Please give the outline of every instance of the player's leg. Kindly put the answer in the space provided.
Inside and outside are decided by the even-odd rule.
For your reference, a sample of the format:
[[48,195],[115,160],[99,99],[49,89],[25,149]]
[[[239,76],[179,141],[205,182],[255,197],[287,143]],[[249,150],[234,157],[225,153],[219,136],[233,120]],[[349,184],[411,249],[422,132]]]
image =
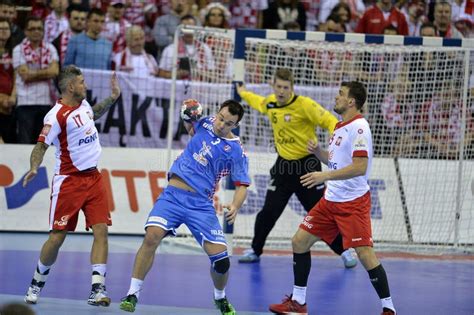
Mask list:
[[362,264],[367,271],[371,282],[381,301],[382,306],[384,315],[395,314],[395,309],[392,300],[386,273],[383,266],[377,258],[373,249],[371,246],[362,246],[358,247],[354,247]]
[[[299,186],[295,193],[301,203],[307,212],[323,197],[325,188],[325,184],[324,183],[309,189],[299,184]],[[344,251],[342,241],[342,236],[338,235],[333,242],[327,245],[338,255],[340,255],[345,267],[348,268],[354,268],[357,264],[357,260],[352,253],[351,249]],[[304,164],[305,168],[304,173],[318,171],[322,170],[321,163],[315,156],[311,156],[306,159]]]
[[284,174],[279,173],[280,169],[279,157],[277,161],[270,171],[271,177],[266,194],[263,208],[256,216],[254,227],[254,235],[252,241],[251,249],[246,251],[243,256],[239,259],[239,263],[251,263],[259,261],[259,256],[263,253],[263,249],[267,238],[277,221],[283,212],[294,190],[287,186],[287,181],[283,180]]
[[270,305],[269,310],[275,313],[280,314],[292,313],[295,314],[307,314],[306,295],[307,283],[311,267],[311,259],[310,248],[315,242],[321,239],[327,243],[332,242],[339,232],[335,221],[327,205],[326,199],[322,198],[308,214],[300,225],[298,230],[292,239],[293,255],[293,262],[294,280],[293,293],[285,298],[282,303]]
[[145,278],[152,266],[154,261],[156,251],[163,238],[169,234],[176,234],[175,228],[182,224],[183,208],[180,202],[184,198],[181,194],[178,189],[168,185],[162,193],[156,202],[153,208],[150,212],[145,226],[146,232],[141,245],[137,252],[135,259],[130,286],[126,297],[123,298],[120,304],[120,309],[130,312],[134,312],[143,284]]
[[222,244],[217,244],[204,241],[203,249],[208,254],[211,264],[210,272],[214,287],[214,300],[216,307],[220,310],[222,315],[235,315],[236,311],[232,305],[228,300],[225,291],[229,275],[230,262],[226,246]]
[[77,224],[78,213],[84,199],[84,196],[76,189],[77,183],[73,176],[61,175],[54,175],[52,185],[49,225],[50,232],[47,240],[42,247],[39,260],[36,267],[33,278],[24,299],[26,303],[36,304],[38,300],[40,292],[44,286],[50,271],[51,266],[55,263],[60,249],[66,237],[68,231],[74,231]]
[[236,314],[234,308],[228,300],[225,291],[229,274],[230,262],[227,250],[227,246],[223,231],[216,215],[213,205],[207,200],[200,201],[196,198],[188,203],[189,209],[184,223],[185,223],[197,241],[209,257],[210,261],[210,272],[214,285],[214,303],[223,315],[232,315]]
[[35,271],[29,287],[24,299],[26,303],[32,304],[36,304],[38,300],[40,292],[44,286],[50,271],[51,266],[54,264],[57,258],[59,250],[65,239],[68,231],[62,230],[54,230],[50,232],[50,233],[48,238],[42,247]]
[[90,255],[90,260],[92,268],[92,286],[87,303],[94,306],[109,306],[111,302],[106,290],[105,281],[107,269],[108,247],[108,226],[112,224],[106,198],[107,194],[103,183],[102,176],[96,169],[91,171],[82,172],[80,176],[84,186],[87,187],[87,198],[82,207],[86,221],[86,227],[92,229],[93,233],[93,242]]
[[366,194],[349,202],[337,203],[332,203],[336,213],[335,217],[343,238],[344,248],[351,247],[355,249],[362,264],[368,272],[370,280],[381,300],[382,307],[387,314],[394,314],[395,311],[390,294],[386,273],[383,267],[377,258],[373,249],[372,233],[371,228],[370,211],[371,207],[370,192],[367,192]]

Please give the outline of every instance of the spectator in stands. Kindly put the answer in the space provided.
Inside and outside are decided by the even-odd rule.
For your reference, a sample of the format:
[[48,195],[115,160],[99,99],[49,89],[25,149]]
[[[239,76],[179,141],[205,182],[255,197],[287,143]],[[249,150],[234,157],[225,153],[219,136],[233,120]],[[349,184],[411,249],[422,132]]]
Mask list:
[[45,31],[44,40],[49,43],[53,41],[59,34],[68,29],[68,21],[67,17],[66,12],[68,5],[68,0],[51,0],[50,6],[52,10],[50,14],[46,17],[45,24]]
[[429,22],[425,22],[421,26],[420,25],[419,36],[428,37],[433,37],[437,36],[437,31],[436,27],[433,23]]
[[45,20],[47,16],[51,13],[51,10],[47,0],[31,0],[31,11],[29,15],[38,17],[42,19],[43,20]]
[[418,1],[420,2],[412,1],[408,6],[404,13],[407,21],[409,32],[408,30],[408,35],[413,36],[418,36],[420,31],[420,27],[423,22],[427,21],[427,17],[425,15],[424,5],[424,1]]
[[16,111],[18,133],[17,134],[17,139],[19,143],[30,144],[35,144],[37,139],[43,126],[43,118],[50,109],[50,104],[56,97],[55,90],[52,79],[57,76],[59,71],[58,60],[58,55],[53,45],[44,41],[44,27],[43,22],[40,18],[31,16],[27,19],[25,28],[26,38],[18,45],[13,49],[13,64],[16,74],[17,95],[18,97]]
[[231,17],[230,24],[231,28],[262,28],[262,12],[268,8],[268,0],[235,0],[230,2],[229,9],[231,13]]
[[15,22],[15,20],[17,15],[16,10],[16,6],[12,0],[0,0],[0,19],[5,19],[10,23],[12,31],[11,38],[11,44],[13,48],[20,43],[24,39],[25,35],[23,31]]
[[320,23],[324,23],[327,19],[327,17],[336,11],[338,11],[334,9],[342,4],[349,7],[349,11],[352,13],[348,17],[348,21],[343,23],[351,23],[351,30],[356,26],[358,21],[363,15],[366,9],[364,1],[360,0],[324,0],[321,4],[321,8],[319,12],[319,16],[318,18]]
[[378,0],[376,4],[370,8],[366,10],[354,31],[358,33],[375,34],[382,34],[386,26],[391,24],[397,28],[398,34],[408,36],[408,25],[404,15],[393,5],[391,0]]
[[[191,74],[190,71],[190,64],[195,62],[201,76],[202,77],[194,77],[193,80],[201,80],[205,77],[209,77],[206,74],[215,69],[214,59],[211,50],[207,45],[195,43],[194,40],[193,34],[183,34],[178,43],[178,68],[177,79],[190,79]],[[172,65],[173,55],[175,50],[174,43],[166,47],[161,57],[159,64],[159,76],[165,78],[171,78]],[[197,24],[194,16],[188,15],[181,18],[181,24],[193,26]]]
[[306,13],[303,4],[298,0],[275,0],[274,2],[270,3],[268,9],[264,10],[262,14],[263,18],[262,23],[262,27],[265,29],[284,29],[284,24],[288,22],[294,21],[299,23],[301,29],[306,29]]
[[474,22],[474,17],[463,13],[458,18],[455,22],[454,25],[458,31],[462,34],[464,38],[473,38],[474,36],[474,28],[473,30]]
[[452,21],[456,21],[460,19],[464,15],[473,17],[472,16],[474,13],[474,0],[452,0],[451,3],[451,19]]
[[327,17],[337,15],[339,18],[341,23],[343,24],[345,32],[352,32],[354,26],[356,25],[353,26],[351,22],[351,16],[352,16],[350,7],[347,3],[341,2],[336,5],[331,12],[331,14]]
[[451,4],[446,1],[440,1],[435,3],[434,10],[434,20],[433,24],[436,26],[438,32],[438,36],[446,38],[462,38],[462,35],[456,28],[453,24],[451,18]]
[[390,24],[391,25],[387,25],[384,29],[383,34],[386,35],[399,35],[396,27]]
[[69,27],[64,31],[52,42],[56,49],[59,55],[60,65],[62,65],[66,56],[67,47],[70,39],[73,35],[77,35],[81,33],[85,30],[86,26],[87,13],[87,9],[83,6],[75,4],[71,4],[67,9],[68,15],[68,19]]
[[300,24],[295,21],[291,21],[289,22],[288,22],[283,25],[283,29],[287,31],[301,31],[301,29]]
[[128,72],[135,76],[154,76],[158,75],[158,66],[153,56],[146,53],[144,49],[145,43],[145,34],[143,29],[139,25],[134,25],[126,30],[126,48],[115,56],[114,61],[116,70]]
[[173,42],[174,34],[178,25],[181,23],[181,18],[189,14],[191,9],[188,0],[171,0],[171,12],[167,14],[161,16],[156,19],[153,30],[153,36],[158,49],[157,56],[159,59],[164,49]]
[[13,110],[16,103],[16,90],[14,76],[14,72],[12,60],[11,33],[11,27],[8,21],[4,19],[0,19],[0,143],[12,143],[16,142],[16,129],[15,118],[13,114]]
[[228,9],[219,3],[211,3],[205,7],[201,12],[202,16],[202,22],[203,26],[209,27],[222,28],[229,29],[229,22],[231,15]]
[[337,33],[341,33],[346,32],[345,24],[342,21],[339,15],[333,14],[329,16],[328,17],[325,23],[320,25],[320,27],[319,31]]
[[107,13],[103,29],[101,33],[101,37],[105,38],[114,44],[112,49],[115,54],[125,49],[126,45],[125,36],[126,30],[132,25],[124,18],[125,8],[125,0],[112,0],[109,5],[107,9]]
[[111,70],[112,50],[112,43],[106,39],[99,36],[103,28],[105,17],[104,13],[100,10],[95,8],[88,12],[86,32],[84,32],[71,38],[68,45],[66,55],[64,62],[64,66],[73,64],[81,68],[92,69]]

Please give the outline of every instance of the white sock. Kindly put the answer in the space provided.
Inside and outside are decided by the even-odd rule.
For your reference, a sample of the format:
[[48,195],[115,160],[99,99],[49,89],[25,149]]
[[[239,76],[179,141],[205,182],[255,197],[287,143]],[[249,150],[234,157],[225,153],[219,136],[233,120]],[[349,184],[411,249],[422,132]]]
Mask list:
[[97,271],[100,275],[105,276],[106,272],[106,264],[93,264],[92,267],[92,272],[96,271],[96,273]]
[[214,296],[215,300],[223,299],[225,296],[225,288],[222,290],[221,290],[214,288]]
[[135,295],[138,299],[141,289],[142,291],[142,286],[144,281],[136,278],[131,278],[131,281],[129,290],[127,293],[127,295]]
[[37,267],[40,273],[43,274],[48,271],[51,267],[52,266],[47,266],[40,262],[42,261],[38,260]]
[[393,305],[392,298],[390,297],[385,298],[381,299],[382,307],[383,308],[387,308],[393,310],[395,312],[396,312],[394,307]]
[[302,287],[294,285],[293,288],[292,300],[293,300],[297,302],[301,305],[303,305],[307,302],[305,302],[306,296],[306,287]]

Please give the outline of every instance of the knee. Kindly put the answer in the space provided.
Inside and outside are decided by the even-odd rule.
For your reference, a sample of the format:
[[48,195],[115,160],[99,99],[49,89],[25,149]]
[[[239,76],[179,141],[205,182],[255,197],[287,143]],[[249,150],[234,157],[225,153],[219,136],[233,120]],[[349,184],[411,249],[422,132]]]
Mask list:
[[215,255],[209,256],[211,262],[212,268],[215,272],[219,274],[223,274],[227,273],[230,267],[230,262],[227,251],[225,251]]
[[94,225],[91,227],[93,231],[94,237],[98,240],[107,241],[108,231],[108,227],[106,224],[102,223]]
[[48,242],[52,245],[57,248],[61,247],[66,237],[67,233],[67,231],[54,231],[50,233],[48,240]]
[[311,248],[312,244],[308,244],[306,240],[298,233],[296,233],[292,238],[292,244],[293,252],[298,253],[303,253],[307,252]]
[[160,229],[158,228],[148,227],[146,231],[145,236],[143,241],[143,245],[147,247],[152,247],[157,248],[160,243],[163,237],[164,237],[164,233],[161,233]]
[[366,269],[367,270],[373,269],[375,267],[380,264],[374,252],[372,247],[367,246],[363,246],[361,247],[356,247],[355,250],[359,258],[359,259]]

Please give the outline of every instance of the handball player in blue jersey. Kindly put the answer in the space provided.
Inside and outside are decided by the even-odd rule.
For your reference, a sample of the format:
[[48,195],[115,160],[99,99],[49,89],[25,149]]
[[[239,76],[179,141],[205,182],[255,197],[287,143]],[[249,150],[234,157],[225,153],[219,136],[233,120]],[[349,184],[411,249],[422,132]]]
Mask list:
[[157,200],[145,224],[146,233],[142,244],[136,256],[130,287],[127,295],[119,305],[122,310],[134,312],[145,277],[152,266],[157,247],[165,236],[176,233],[175,229],[185,223],[197,241],[208,255],[211,263],[211,275],[214,285],[214,301],[217,308],[225,315],[237,314],[227,299],[225,292],[230,264],[225,238],[213,205],[213,196],[220,179],[228,174],[236,187],[232,203],[223,206],[228,210],[226,214],[228,222],[232,224],[235,220],[239,209],[245,200],[250,182],[248,171],[248,159],[243,150],[240,140],[232,132],[242,118],[244,111],[241,104],[233,100],[228,100],[222,103],[217,115],[199,119],[202,108],[196,100],[186,100],[183,104],[181,116],[190,135],[192,136],[186,148],[173,164],[168,174],[168,185]]

